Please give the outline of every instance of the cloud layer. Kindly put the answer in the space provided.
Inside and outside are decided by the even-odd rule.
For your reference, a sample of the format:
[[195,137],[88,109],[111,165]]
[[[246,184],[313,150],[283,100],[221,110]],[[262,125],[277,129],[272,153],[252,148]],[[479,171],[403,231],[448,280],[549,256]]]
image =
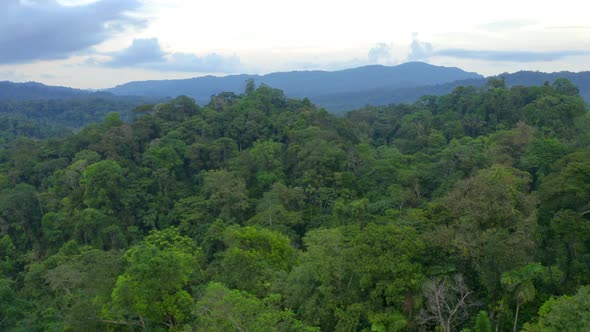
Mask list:
[[410,50],[407,59],[410,61],[417,61],[424,60],[432,56],[433,52],[433,48],[431,44],[427,42],[422,42],[418,40],[416,32],[413,35],[413,40],[410,46]]
[[559,60],[565,57],[571,56],[588,55],[590,52],[584,51],[569,50],[553,51],[506,51],[484,50],[476,50],[462,49],[443,49],[435,52],[434,55],[443,56],[447,56],[456,58],[480,60],[491,61],[516,62],[542,62]]
[[127,14],[137,9],[141,6],[139,0],[101,0],[91,4],[76,6],[65,6],[60,4],[55,0],[2,0],[0,7],[0,64],[12,64],[33,62],[39,60],[50,60],[67,58],[76,53],[81,52],[108,39],[129,27],[142,26],[146,23]]
[[441,56],[461,59],[480,60],[494,62],[517,62],[521,63],[534,62],[545,62],[556,61],[566,57],[573,56],[590,55],[590,51],[570,50],[544,51],[497,50],[477,49],[451,48],[435,49],[429,42],[423,42],[418,39],[415,33],[408,55],[407,60],[412,61],[416,61],[427,60],[435,56]]
[[130,67],[143,68],[161,71],[202,72],[229,73],[237,72],[240,68],[240,59],[236,56],[224,56],[214,53],[203,56],[198,56],[193,54],[177,52],[169,53],[163,51],[156,37],[147,39],[134,39],[132,45],[125,49],[107,54],[112,58],[100,64],[105,66],[118,68],[123,67]]
[[370,49],[367,55],[369,63],[373,64],[392,61],[393,56],[392,53],[392,47],[385,43],[379,43],[374,47]]

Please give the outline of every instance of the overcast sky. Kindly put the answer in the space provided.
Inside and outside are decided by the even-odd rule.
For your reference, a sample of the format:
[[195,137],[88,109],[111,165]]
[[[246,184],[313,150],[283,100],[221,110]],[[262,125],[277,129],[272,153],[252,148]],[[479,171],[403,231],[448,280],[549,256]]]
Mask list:
[[31,81],[82,88],[104,88],[135,80],[197,77],[208,74],[221,75],[240,73],[262,74],[275,71],[306,70],[335,70],[371,64],[393,65],[409,61],[422,61],[437,65],[454,66],[488,75],[525,70],[556,71],[590,71],[590,24],[587,0],[495,0],[491,1],[463,0],[354,1],[340,0],[103,0],[0,0],[0,80]]

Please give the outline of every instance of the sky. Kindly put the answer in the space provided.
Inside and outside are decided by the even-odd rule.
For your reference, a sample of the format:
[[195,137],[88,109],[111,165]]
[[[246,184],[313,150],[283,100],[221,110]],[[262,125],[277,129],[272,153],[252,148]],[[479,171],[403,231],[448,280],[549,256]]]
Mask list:
[[35,81],[47,84],[92,89],[106,88],[136,80],[188,78],[207,75],[252,74],[298,70],[336,70],[374,64],[395,65],[410,61],[421,61],[436,65],[457,67],[488,76],[521,70],[556,71],[590,71],[590,21],[586,18],[590,5],[586,0],[509,0],[480,1],[476,0],[387,0],[338,1],[326,0],[61,0],[0,0],[0,79],[18,82]]

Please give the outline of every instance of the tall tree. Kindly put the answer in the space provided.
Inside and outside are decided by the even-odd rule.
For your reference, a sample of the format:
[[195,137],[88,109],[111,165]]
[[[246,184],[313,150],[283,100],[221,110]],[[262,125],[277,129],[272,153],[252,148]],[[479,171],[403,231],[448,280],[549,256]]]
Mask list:
[[194,301],[187,288],[200,271],[201,256],[192,239],[180,235],[176,229],[169,228],[161,231],[153,231],[146,237],[144,242],[132,247],[125,253],[124,258],[128,264],[123,274],[119,276],[112,292],[110,303],[104,308],[104,322],[108,324],[123,325],[134,325],[145,328],[152,325],[173,328],[178,327],[191,320]]
[[516,308],[513,329],[514,332],[516,332],[517,328],[519,312],[520,307],[533,299],[537,293],[533,283],[534,279],[542,272],[543,268],[540,264],[532,263],[520,268],[509,271],[502,274],[501,282],[509,291],[513,292],[516,304]]

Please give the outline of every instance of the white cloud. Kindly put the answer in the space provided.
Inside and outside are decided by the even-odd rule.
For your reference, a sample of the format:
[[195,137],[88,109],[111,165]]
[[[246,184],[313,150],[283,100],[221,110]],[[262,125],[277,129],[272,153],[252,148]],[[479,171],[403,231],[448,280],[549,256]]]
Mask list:
[[202,56],[198,56],[194,54],[178,52],[165,52],[161,47],[159,41],[155,38],[147,39],[134,39],[132,45],[122,50],[109,53],[110,59],[106,61],[95,60],[95,63],[101,64],[105,66],[118,68],[125,67],[132,67],[143,68],[161,71],[194,72],[206,72],[229,73],[237,72],[240,68],[240,59],[236,56],[225,56],[213,53]]
[[396,63],[393,52],[393,45],[384,43],[379,43],[374,47],[369,50],[368,55],[368,62],[371,64],[384,64],[388,65]]
[[423,42],[418,39],[418,33],[413,33],[413,38],[407,59],[410,61],[425,61],[433,55],[433,48],[432,44],[427,42]]
[[[558,6],[551,0],[537,0],[477,2],[465,0],[434,1],[426,0],[395,2],[388,0],[305,0],[293,1],[253,0],[248,1],[228,0],[204,1],[164,0],[0,0],[0,71],[12,70],[46,82],[79,87],[102,87],[142,78],[157,79],[174,78],[212,73],[256,73],[308,69],[334,70],[374,63],[395,64],[404,60],[422,61],[459,67],[483,73],[498,73],[517,68],[539,70],[588,70],[584,52],[590,49],[590,25],[587,19],[587,0],[569,0]],[[110,67],[96,65],[110,62]]]

